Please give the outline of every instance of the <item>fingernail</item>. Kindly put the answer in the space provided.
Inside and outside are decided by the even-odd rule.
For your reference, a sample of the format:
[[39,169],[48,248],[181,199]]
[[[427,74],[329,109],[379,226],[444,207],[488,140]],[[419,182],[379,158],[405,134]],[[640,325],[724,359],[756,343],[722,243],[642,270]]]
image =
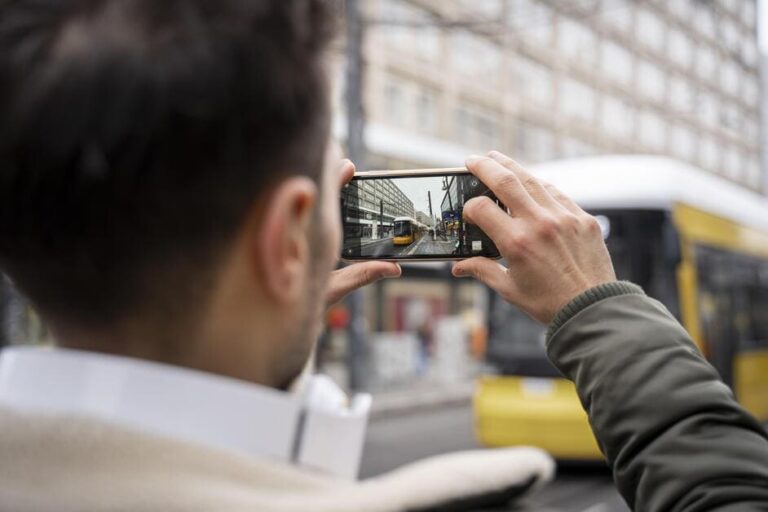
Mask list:
[[401,273],[401,270],[399,266],[394,266],[396,267],[389,268],[384,272],[383,276],[386,278],[390,278],[399,277]]
[[454,267],[453,270],[453,275],[456,277],[462,277],[466,275],[465,271],[462,268],[458,267]]
[[468,164],[474,163],[483,159],[483,157],[479,155],[474,154],[467,157],[466,162]]

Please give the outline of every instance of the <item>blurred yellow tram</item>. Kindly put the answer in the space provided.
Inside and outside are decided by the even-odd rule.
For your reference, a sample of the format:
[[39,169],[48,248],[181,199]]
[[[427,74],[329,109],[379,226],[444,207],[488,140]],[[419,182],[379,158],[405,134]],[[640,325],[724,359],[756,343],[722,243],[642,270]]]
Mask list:
[[[764,423],[768,422],[768,202],[758,194],[674,160],[649,156],[609,156],[553,162],[535,167],[536,174],[551,182],[599,219],[618,277],[641,284],[649,295],[663,302],[688,330],[699,347],[734,391],[740,402]],[[494,372],[479,379],[474,400],[475,431],[480,443],[490,446],[528,444],[545,449],[561,460],[586,460],[602,458],[572,384],[561,377],[546,358],[544,347],[545,329],[491,293],[487,361]]]
[[409,217],[398,217],[393,220],[393,245],[410,245],[419,239],[424,233],[428,227]]

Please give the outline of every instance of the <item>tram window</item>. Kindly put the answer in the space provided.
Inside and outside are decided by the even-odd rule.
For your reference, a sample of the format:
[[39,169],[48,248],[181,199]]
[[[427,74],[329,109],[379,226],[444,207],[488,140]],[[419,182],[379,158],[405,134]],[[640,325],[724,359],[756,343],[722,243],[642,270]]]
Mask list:
[[[606,241],[618,278],[634,282],[643,287],[648,294],[664,303],[675,316],[679,316],[676,280],[676,263],[673,256],[680,253],[677,247],[666,247],[670,244],[678,244],[677,238],[669,236],[668,229],[670,221],[667,212],[644,210],[603,210],[590,212],[594,215],[602,215],[611,227]],[[544,344],[545,328],[499,298],[491,294],[489,324],[488,361],[504,373],[545,377],[559,375],[546,359]]]
[[666,212],[651,210],[627,210],[623,211],[592,211],[593,215],[602,215],[609,219],[611,228],[606,243],[612,259],[618,279],[631,281],[641,286],[648,295],[660,301],[678,318],[680,317],[676,281],[676,266],[678,262],[674,257],[679,254],[678,242],[676,237],[671,236],[671,222]]
[[754,350],[768,347],[768,262],[749,256],[710,247],[698,246],[696,250],[697,272],[699,279],[699,312],[705,353],[728,384],[732,383],[733,359],[737,352]]
[[744,349],[755,348],[768,348],[768,261],[754,259],[754,271],[753,278],[750,283],[749,292],[749,308],[750,320],[752,328],[752,339],[751,347],[745,345]]

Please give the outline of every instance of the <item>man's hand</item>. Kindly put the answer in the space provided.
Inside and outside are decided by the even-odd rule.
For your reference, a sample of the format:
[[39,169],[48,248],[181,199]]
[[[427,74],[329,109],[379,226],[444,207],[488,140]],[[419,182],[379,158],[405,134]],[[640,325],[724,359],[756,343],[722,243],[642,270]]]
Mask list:
[[[399,265],[393,262],[377,261],[371,261],[347,266],[331,273],[327,290],[326,301],[328,306],[336,303],[343,299],[345,295],[359,288],[385,278],[400,277],[401,269]],[[345,160],[342,165],[340,176],[340,183],[342,187],[350,181],[354,175],[355,167],[351,161]]]
[[600,227],[596,220],[553,186],[536,178],[509,157],[497,152],[491,152],[488,157],[471,157],[466,161],[467,168],[492,190],[509,211],[504,211],[487,197],[473,198],[464,205],[464,219],[481,228],[493,240],[508,264],[509,268],[487,258],[473,258],[456,263],[452,269],[455,276],[474,276],[496,291],[507,301],[523,310],[541,323],[549,323],[561,308],[581,293],[598,285],[616,280],[611,260],[603,239]]

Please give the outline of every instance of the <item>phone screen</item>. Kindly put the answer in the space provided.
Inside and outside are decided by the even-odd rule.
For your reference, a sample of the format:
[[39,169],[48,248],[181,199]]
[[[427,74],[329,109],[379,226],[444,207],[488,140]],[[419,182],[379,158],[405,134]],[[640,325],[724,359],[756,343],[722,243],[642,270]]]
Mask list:
[[463,206],[470,198],[485,195],[498,202],[488,188],[476,177],[470,173],[397,177],[365,177],[364,173],[355,177],[343,190],[341,202],[343,229],[342,259],[458,259],[476,256],[499,258],[499,252],[488,236],[475,226],[463,221]]

